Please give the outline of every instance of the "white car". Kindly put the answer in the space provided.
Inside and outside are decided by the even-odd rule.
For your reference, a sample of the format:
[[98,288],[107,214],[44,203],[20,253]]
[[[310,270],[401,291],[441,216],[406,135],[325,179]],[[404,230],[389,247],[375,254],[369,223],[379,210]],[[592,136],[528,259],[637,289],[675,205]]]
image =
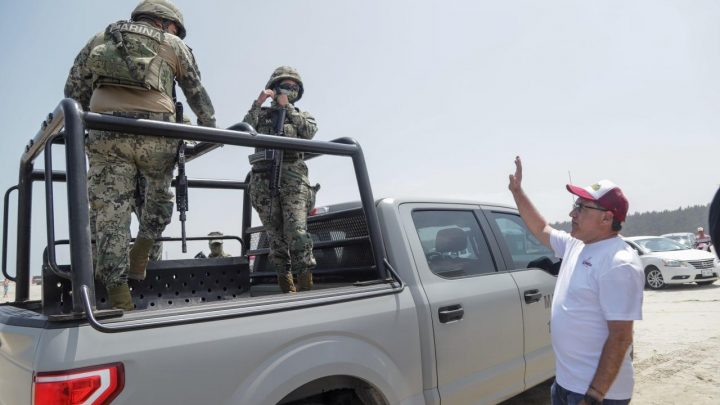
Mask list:
[[678,284],[694,282],[700,285],[708,285],[714,283],[720,274],[720,266],[717,259],[712,253],[696,249],[692,249],[669,238],[652,236],[638,236],[623,238],[640,256],[644,268],[646,285],[652,289],[662,289],[668,284]]

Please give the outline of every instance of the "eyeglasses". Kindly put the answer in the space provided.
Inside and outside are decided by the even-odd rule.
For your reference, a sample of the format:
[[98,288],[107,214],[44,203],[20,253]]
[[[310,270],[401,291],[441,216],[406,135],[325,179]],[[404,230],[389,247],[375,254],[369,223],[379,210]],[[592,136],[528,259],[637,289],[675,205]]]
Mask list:
[[583,209],[589,209],[601,211],[605,212],[610,210],[600,207],[589,206],[579,202],[575,202],[574,204],[573,202],[573,211],[577,211],[578,213],[582,212]]

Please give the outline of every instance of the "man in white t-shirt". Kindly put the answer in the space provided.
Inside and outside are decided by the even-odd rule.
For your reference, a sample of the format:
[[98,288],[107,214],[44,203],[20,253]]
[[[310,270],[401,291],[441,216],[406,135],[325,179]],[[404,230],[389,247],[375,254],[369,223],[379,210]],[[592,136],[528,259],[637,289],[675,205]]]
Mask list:
[[552,405],[589,405],[602,404],[621,405],[628,404],[632,395],[634,382],[632,362],[629,353],[633,335],[633,321],[642,319],[642,307],[644,280],[640,258],[618,235],[628,211],[628,202],[620,188],[606,179],[585,188],[567,184],[567,190],[578,197],[570,212],[572,227],[570,234],[551,227],[534,206],[522,189],[522,162],[517,156],[515,174],[509,176],[509,186],[522,218],[535,237],[555,252],[556,256],[563,259],[553,297],[551,316],[551,336],[556,359],[556,380],[551,389]]

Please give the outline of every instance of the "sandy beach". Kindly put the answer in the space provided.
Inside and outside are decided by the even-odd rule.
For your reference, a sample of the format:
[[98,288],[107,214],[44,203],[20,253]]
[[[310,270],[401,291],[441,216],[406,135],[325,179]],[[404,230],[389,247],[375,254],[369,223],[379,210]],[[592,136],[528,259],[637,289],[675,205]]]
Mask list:
[[[0,303],[8,302],[14,300],[15,290],[15,283],[11,282],[9,286],[7,298],[2,295],[2,290],[0,290]],[[42,287],[39,285],[32,285],[30,289],[30,300],[37,300],[41,299],[42,295]]]

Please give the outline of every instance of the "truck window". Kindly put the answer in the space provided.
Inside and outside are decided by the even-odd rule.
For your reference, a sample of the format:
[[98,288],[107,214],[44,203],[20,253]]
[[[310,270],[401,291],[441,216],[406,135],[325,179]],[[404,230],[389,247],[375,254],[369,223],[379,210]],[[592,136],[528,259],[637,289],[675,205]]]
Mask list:
[[530,262],[540,259],[544,257],[550,258],[554,258],[554,253],[547,247],[541,244],[532,234],[527,228],[519,215],[504,213],[492,212],[491,216],[497,225],[505,241],[516,268],[526,268]]
[[439,211],[423,210],[412,212],[413,221],[422,245],[424,254],[431,271],[441,277],[450,278],[464,277],[496,272],[496,268],[484,236],[472,211]]

